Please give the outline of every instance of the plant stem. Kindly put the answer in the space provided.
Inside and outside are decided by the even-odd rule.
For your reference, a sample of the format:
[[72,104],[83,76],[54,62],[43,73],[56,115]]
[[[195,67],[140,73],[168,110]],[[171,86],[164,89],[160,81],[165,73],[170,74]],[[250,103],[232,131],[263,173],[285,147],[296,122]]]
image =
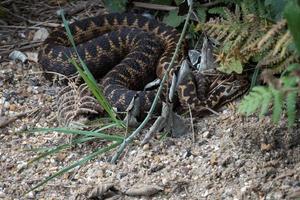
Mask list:
[[194,1],[190,1],[189,9],[188,13],[186,17],[185,23],[178,42],[176,46],[176,48],[170,63],[164,75],[159,87],[158,91],[156,95],[149,111],[147,115],[143,121],[140,125],[140,126],[135,129],[132,134],[127,137],[120,146],[110,162],[114,163],[118,160],[121,154],[124,150],[127,145],[136,137],[148,122],[151,118],[151,116],[154,111],[158,101],[159,97],[164,85],[164,82],[167,80],[169,72],[172,68],[174,64],[177,55],[178,55],[181,45],[182,41],[183,41],[188,24],[189,19],[192,12],[193,2]]

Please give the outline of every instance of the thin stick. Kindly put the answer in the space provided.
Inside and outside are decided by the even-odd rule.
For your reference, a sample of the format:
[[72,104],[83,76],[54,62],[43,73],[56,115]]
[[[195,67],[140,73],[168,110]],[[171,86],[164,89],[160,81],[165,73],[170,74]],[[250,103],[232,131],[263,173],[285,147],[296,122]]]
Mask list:
[[134,6],[137,7],[151,9],[157,10],[170,11],[178,9],[178,7],[172,6],[163,5],[157,4],[148,3],[140,2],[133,2]]
[[19,20],[23,20],[29,23],[37,25],[49,26],[50,27],[59,27],[60,25],[60,24],[48,22],[44,22],[34,21],[21,16],[13,13],[8,9],[7,9],[3,7],[2,8],[3,10],[16,18],[21,19]]
[[41,45],[43,43],[40,41],[36,41],[38,42],[31,42],[33,43],[17,48],[18,47],[13,47],[16,45],[12,45],[12,47],[7,50],[0,51],[0,55],[4,55],[9,53],[13,50],[12,49],[16,50],[20,50],[18,51],[22,50],[24,51],[25,50],[37,47]]
[[195,131],[194,126],[192,113],[190,105],[188,105],[190,117],[191,126],[192,132],[192,140],[194,144],[195,142]]
[[209,111],[218,116],[220,116],[220,114],[212,109],[208,107],[205,107],[205,109]]
[[21,26],[7,25],[0,25],[0,28],[4,28],[15,29],[35,29],[39,30],[40,28],[41,27],[27,26]]
[[114,163],[116,162],[124,150],[127,145],[136,137],[148,122],[151,118],[151,116],[154,111],[163,88],[164,84],[164,83],[167,79],[169,72],[173,66],[176,58],[176,55],[178,55],[181,44],[184,38],[190,16],[192,12],[193,2],[192,0],[190,2],[188,14],[187,14],[184,26],[182,31],[174,53],[170,63],[165,73],[158,89],[158,91],[153,102],[149,111],[146,117],[142,123],[140,125],[131,135],[126,138],[120,146],[115,154],[112,158],[111,162]]

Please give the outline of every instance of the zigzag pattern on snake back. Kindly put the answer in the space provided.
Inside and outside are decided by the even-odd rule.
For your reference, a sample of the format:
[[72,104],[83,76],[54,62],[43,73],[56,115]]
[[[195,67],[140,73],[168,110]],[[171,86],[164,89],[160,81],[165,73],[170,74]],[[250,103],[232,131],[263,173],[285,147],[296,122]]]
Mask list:
[[[138,94],[140,98],[140,102],[142,106],[142,112],[148,111],[155,96],[155,91],[143,91],[144,85],[156,77],[162,78],[170,62],[180,35],[177,30],[153,19],[149,19],[142,16],[131,14],[119,14],[113,13],[89,18],[70,24],[70,29],[77,47],[77,51],[92,73],[97,78],[101,78],[101,83],[104,94],[111,104],[120,111],[125,111],[133,97]],[[63,28],[59,28],[51,33],[49,37],[45,40],[44,48],[39,52],[39,62],[45,70],[52,71],[68,75],[74,74],[76,70],[67,59],[71,57],[76,58],[76,55],[68,40],[68,38]],[[213,94],[206,98],[198,98],[198,96],[203,94],[197,94],[197,84],[203,80],[198,78],[198,80],[190,79],[180,84],[178,89],[180,101],[184,103],[189,104],[192,108],[213,107],[219,103],[226,88],[221,88]],[[173,77],[174,70],[169,73],[169,79]],[[176,64],[178,64],[182,55],[179,55]]]

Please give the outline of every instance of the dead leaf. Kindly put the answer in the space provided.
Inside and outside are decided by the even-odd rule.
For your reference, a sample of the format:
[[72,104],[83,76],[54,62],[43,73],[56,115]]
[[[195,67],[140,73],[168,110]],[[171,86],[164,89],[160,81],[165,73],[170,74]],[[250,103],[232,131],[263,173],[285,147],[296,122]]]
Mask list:
[[131,196],[150,196],[155,194],[163,190],[163,188],[156,185],[146,184],[139,184],[137,185],[136,185],[126,191],[125,194]]
[[216,154],[214,153],[212,153],[210,160],[210,164],[213,165],[217,165],[218,163],[218,158]]
[[23,117],[29,114],[30,113],[34,112],[38,109],[35,109],[21,113],[17,114],[14,116],[9,117],[7,116],[0,116],[0,128],[2,128],[10,124],[11,123],[12,123],[18,119]]
[[118,191],[114,186],[115,186],[115,183],[111,182],[106,182],[108,183],[101,184],[94,188],[90,193],[88,197],[89,199],[93,198],[97,198],[101,199],[105,197],[110,197],[116,195],[117,195]]
[[38,63],[38,53],[36,52],[26,52],[26,54],[28,58],[29,61],[34,61],[32,62]]
[[41,28],[37,31],[36,31],[33,37],[33,41],[44,41],[49,35],[49,34],[48,30],[44,28]]
[[272,145],[272,144],[261,143],[261,147],[260,145],[261,151],[267,151],[271,150],[273,146]]

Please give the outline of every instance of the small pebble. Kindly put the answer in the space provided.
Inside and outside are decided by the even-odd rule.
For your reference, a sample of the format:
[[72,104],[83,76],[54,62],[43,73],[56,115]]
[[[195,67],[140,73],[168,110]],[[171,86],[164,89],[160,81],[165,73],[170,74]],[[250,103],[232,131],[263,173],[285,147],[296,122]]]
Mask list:
[[27,92],[30,93],[31,93],[33,89],[32,88],[30,85],[27,89]]
[[149,150],[150,146],[148,142],[147,144],[143,145],[143,149],[144,151]]
[[4,104],[5,102],[5,98],[3,96],[0,100],[0,104]]
[[43,28],[39,29],[39,30],[35,32],[33,39],[33,41],[43,41],[49,36],[49,32],[46,30],[48,29]]
[[163,185],[165,185],[169,182],[168,181],[166,178],[162,178],[162,181],[161,181]]
[[55,164],[56,164],[56,160],[52,158],[50,159],[50,163]]
[[14,130],[17,132],[19,132],[28,130],[28,128],[26,124],[24,124]]
[[3,200],[6,196],[6,194],[2,191],[0,191],[0,198],[3,198]]
[[17,106],[15,104],[11,104],[9,107],[9,110],[12,111],[16,111]]
[[229,128],[225,130],[225,133],[227,133],[231,132],[231,128]]
[[30,192],[26,195],[28,197],[26,198],[34,199],[35,197],[35,193],[32,191]]
[[208,131],[204,131],[206,132],[202,132],[204,133],[202,134],[204,138],[209,138],[213,135]]
[[26,168],[27,164],[27,162],[22,162],[18,164],[17,167],[18,171],[22,170],[22,169]]
[[4,104],[4,108],[8,109],[10,107],[10,103],[7,101],[5,101]]

